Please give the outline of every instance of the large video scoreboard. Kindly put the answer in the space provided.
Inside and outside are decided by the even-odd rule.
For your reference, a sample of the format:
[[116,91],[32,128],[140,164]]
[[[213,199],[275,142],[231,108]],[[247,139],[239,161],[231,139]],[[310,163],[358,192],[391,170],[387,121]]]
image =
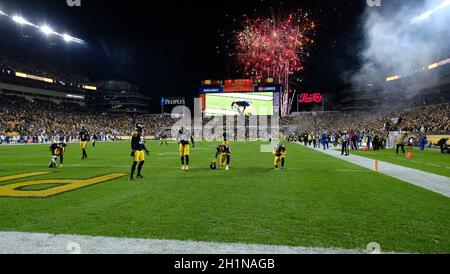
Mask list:
[[203,81],[200,90],[200,96],[202,104],[202,110],[205,116],[236,116],[243,115],[270,116],[279,111],[280,107],[281,86],[273,84],[273,80],[269,79],[260,82],[256,82],[251,79],[238,79],[236,80],[214,81],[209,80]]

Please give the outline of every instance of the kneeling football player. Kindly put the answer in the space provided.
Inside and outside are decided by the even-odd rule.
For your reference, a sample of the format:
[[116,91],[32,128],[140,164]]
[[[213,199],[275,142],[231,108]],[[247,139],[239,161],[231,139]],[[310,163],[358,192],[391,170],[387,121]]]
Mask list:
[[142,169],[144,165],[145,161],[145,155],[149,155],[149,151],[147,149],[145,145],[145,137],[142,124],[137,124],[134,132],[133,132],[131,145],[132,147],[132,154],[133,162],[130,176],[129,181],[134,181],[134,175],[136,168],[138,169],[137,178],[143,178],[142,173]]
[[283,170],[285,167],[286,150],[286,146],[284,145],[280,145],[276,147],[273,153],[275,157],[274,163],[275,169],[279,169],[281,163],[281,169]]
[[67,146],[66,144],[62,143],[55,143],[50,146],[50,150],[52,155],[52,157],[51,161],[49,165],[49,168],[56,168],[57,166],[56,162],[58,158],[60,159],[60,163],[59,167],[62,168],[64,159],[63,154],[64,156],[65,149]]
[[216,156],[215,158],[219,161],[222,168],[226,167],[225,168],[225,170],[229,170],[231,159],[231,151],[230,146],[225,144],[226,145],[219,145],[217,148]]

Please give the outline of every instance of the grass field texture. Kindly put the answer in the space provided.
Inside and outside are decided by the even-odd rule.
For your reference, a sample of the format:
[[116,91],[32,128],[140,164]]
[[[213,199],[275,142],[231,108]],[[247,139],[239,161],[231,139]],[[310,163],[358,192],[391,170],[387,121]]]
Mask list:
[[423,153],[418,149],[411,150],[407,150],[406,153],[412,153],[414,158],[409,159],[403,154],[396,155],[396,151],[392,149],[387,150],[375,151],[371,151],[367,152],[361,151],[351,152],[357,155],[367,157],[373,159],[403,166],[437,174],[445,176],[450,177],[450,155],[440,153],[440,151],[435,149],[430,149]]
[[[146,178],[130,184],[125,177],[47,198],[16,198],[0,197],[0,231],[40,232],[67,234],[206,241],[212,242],[274,244],[294,246],[354,248],[363,249],[371,242],[379,243],[383,251],[441,253],[450,253],[450,199],[384,175],[370,171],[295,144],[288,144],[287,170],[283,171],[273,170],[273,156],[269,153],[260,153],[260,143],[232,143],[233,158],[230,171],[209,169],[209,163],[214,156],[217,143],[199,143],[191,152],[191,172],[181,172],[177,145],[161,146],[155,142],[148,144],[152,155],[147,159],[143,174]],[[87,160],[80,160],[81,154],[77,144],[70,145],[67,151],[64,168],[53,170],[46,168],[51,156],[46,145],[0,146],[0,177],[21,173],[41,171],[52,173],[35,177],[37,179],[82,179],[113,173],[128,173],[131,162],[129,143],[99,143],[95,149],[89,148]],[[442,164],[437,155],[427,152],[427,161]],[[23,181],[19,179],[0,183],[2,185]]]

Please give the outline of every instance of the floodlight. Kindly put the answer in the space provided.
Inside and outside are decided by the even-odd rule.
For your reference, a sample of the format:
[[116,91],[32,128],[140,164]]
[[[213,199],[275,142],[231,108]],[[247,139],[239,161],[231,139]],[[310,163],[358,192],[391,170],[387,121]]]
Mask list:
[[30,25],[32,24],[23,18],[24,17],[18,16],[14,16],[13,15],[12,20],[15,22],[21,25],[28,24],[26,25]]
[[435,13],[440,10],[446,8],[450,6],[450,0],[445,0],[438,6],[432,9],[427,11],[420,15],[410,20],[411,25],[412,24],[420,22],[425,20],[429,18]]
[[44,27],[40,27],[41,31],[46,35],[49,35],[54,33],[54,32],[51,28],[47,26],[42,26]]
[[80,39],[76,38],[65,33],[65,34],[62,35],[63,39],[67,42],[73,42],[81,44],[84,44],[84,41]]
[[67,34],[63,34],[63,39],[67,42],[69,42],[73,41],[73,37],[71,37],[71,36]]
[[[40,30],[40,31],[46,35],[55,35],[61,37],[64,41],[68,42],[66,43],[72,42],[80,44],[85,44],[85,41],[81,39],[77,38],[74,37],[68,34],[63,34],[53,30],[50,26],[46,25],[41,26],[37,25],[34,24],[26,20],[26,19],[19,15],[15,15],[10,18],[16,23],[20,25],[25,25],[33,27]],[[9,15],[4,12],[0,10],[0,16],[3,16],[10,17]]]

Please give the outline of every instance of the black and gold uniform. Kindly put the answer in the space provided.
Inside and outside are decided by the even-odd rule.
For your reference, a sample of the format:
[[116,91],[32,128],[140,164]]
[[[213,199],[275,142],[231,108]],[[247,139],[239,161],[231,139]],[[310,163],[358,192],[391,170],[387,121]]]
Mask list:
[[231,150],[229,145],[227,144],[222,144],[217,147],[215,159],[219,162],[222,168],[225,167],[226,170],[229,170],[229,168],[231,160]]
[[50,146],[50,151],[52,155],[52,157],[51,161],[49,165],[49,168],[56,168],[56,161],[59,156],[60,160],[60,169],[63,165],[64,158],[63,156],[65,152],[67,145],[63,143],[55,143]]
[[168,145],[168,140],[167,142],[168,137],[166,133],[164,133],[160,136],[161,142],[161,147],[164,143],[167,147]]
[[134,132],[133,132],[131,144],[132,152],[131,156],[133,160],[130,177],[129,180],[132,181],[134,180],[134,174],[137,166],[138,170],[137,178],[143,178],[141,172],[145,162],[145,156],[150,154],[145,145],[145,137],[142,124],[137,124]]
[[188,171],[189,169],[189,165],[190,159],[189,154],[190,156],[190,143],[192,143],[193,147],[195,147],[195,143],[193,138],[191,134],[183,128],[182,127],[178,133],[178,135],[177,140],[179,144],[179,150],[181,158],[182,168],[183,171]]
[[92,146],[95,147],[98,140],[98,138],[96,134],[94,134],[92,138]]
[[82,160],[88,158],[87,152],[86,151],[90,138],[88,131],[84,128],[79,132],[80,147],[82,151]]
[[277,170],[280,166],[280,162],[281,164],[281,169],[284,169],[285,165],[285,160],[287,152],[286,151],[286,146],[282,145],[279,145],[281,146],[277,146],[274,150],[273,153],[275,157],[274,164],[274,165]]

